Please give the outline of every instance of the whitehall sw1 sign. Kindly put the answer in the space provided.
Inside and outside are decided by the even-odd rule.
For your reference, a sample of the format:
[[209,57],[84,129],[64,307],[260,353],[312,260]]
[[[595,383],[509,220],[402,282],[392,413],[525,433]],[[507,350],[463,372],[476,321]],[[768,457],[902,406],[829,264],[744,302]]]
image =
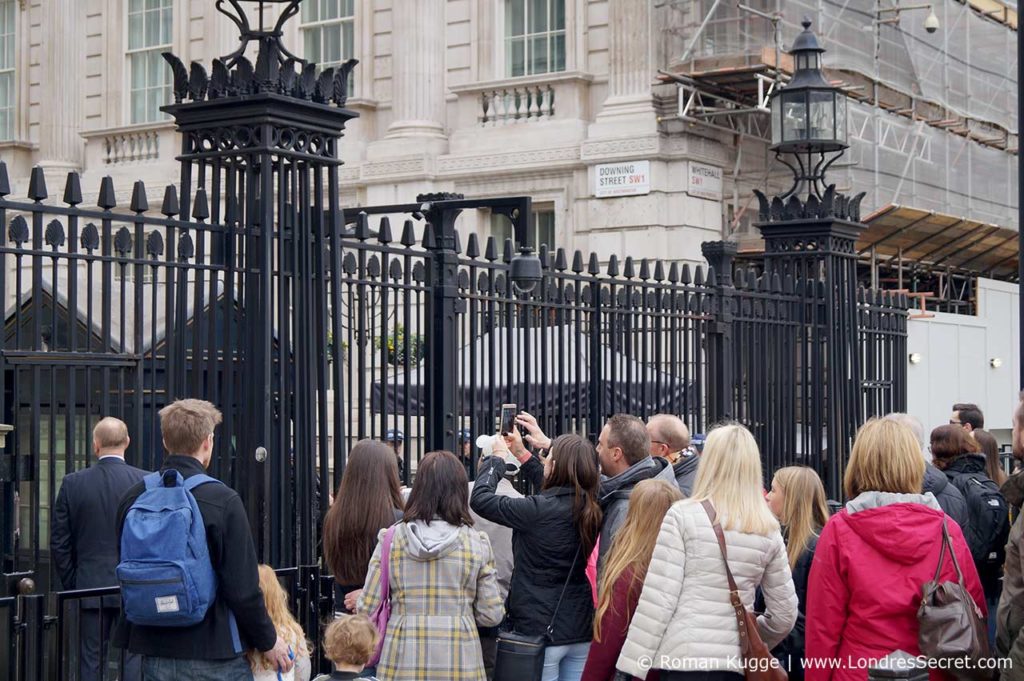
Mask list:
[[599,165],[595,166],[595,181],[594,196],[599,198],[638,195],[645,195],[650,193],[650,162],[646,160]]
[[722,200],[722,169],[715,167],[691,161],[689,164],[687,193],[695,197],[713,200]]

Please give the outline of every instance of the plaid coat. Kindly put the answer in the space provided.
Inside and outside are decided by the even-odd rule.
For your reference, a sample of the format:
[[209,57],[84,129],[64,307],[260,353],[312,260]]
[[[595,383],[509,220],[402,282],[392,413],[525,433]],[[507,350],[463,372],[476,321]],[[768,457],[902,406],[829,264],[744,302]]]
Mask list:
[[[409,526],[400,522],[392,540],[389,564],[390,568],[391,612],[381,657],[376,672],[381,681],[486,681],[477,626],[497,626],[502,621],[504,609],[498,586],[491,546],[485,534],[465,526],[460,527],[458,539],[435,555],[423,555],[411,544]],[[382,531],[370,563],[367,579],[357,609],[361,613],[371,614],[381,600],[381,547]]]

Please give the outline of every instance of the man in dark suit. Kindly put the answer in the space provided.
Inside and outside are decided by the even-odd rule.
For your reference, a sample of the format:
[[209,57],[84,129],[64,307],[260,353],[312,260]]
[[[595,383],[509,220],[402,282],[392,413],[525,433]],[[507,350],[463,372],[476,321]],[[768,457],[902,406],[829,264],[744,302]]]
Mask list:
[[[53,509],[51,537],[51,555],[64,589],[76,590],[118,586],[115,571],[119,554],[117,527],[117,512],[120,501],[127,491],[145,476],[146,472],[127,464],[123,458],[130,441],[125,423],[115,418],[107,417],[99,421],[93,432],[93,450],[98,460],[94,466],[67,475],[64,479]],[[118,616],[120,600],[117,595],[102,598],[84,599],[80,613],[80,680],[85,681],[98,681],[102,680],[102,643],[110,640],[110,631]],[[140,661],[134,656],[127,656],[122,681],[137,681],[141,676]]]

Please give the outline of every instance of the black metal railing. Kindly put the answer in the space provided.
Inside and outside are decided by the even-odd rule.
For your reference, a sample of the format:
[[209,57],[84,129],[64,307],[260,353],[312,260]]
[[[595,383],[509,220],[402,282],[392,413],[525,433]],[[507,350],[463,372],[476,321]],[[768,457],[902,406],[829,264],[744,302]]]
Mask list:
[[[114,628],[121,616],[119,588],[112,587],[0,598],[0,668],[4,673],[3,678],[10,681],[80,681],[84,675],[82,654],[84,637],[91,635],[95,661],[88,668],[89,678],[108,679],[125,678],[128,665],[141,665],[141,660],[128,655],[116,642]],[[331,663],[323,656],[322,641],[323,629],[334,615],[333,578],[329,575],[321,575],[319,566],[301,566],[276,570],[289,599],[289,607],[304,631],[311,648],[310,662],[313,675],[331,672]],[[139,667],[134,667],[127,678],[139,678]]]
[[[709,267],[612,257],[604,266],[595,255],[541,247],[542,280],[527,292],[512,282],[513,243],[469,235],[464,250],[454,226],[456,214],[474,207],[508,212],[518,219],[530,210],[528,198],[478,200],[438,196],[414,204],[345,211],[338,219],[291,215],[317,224],[305,237],[292,227],[272,233],[269,320],[273,340],[269,357],[273,439],[251,452],[244,449],[254,403],[252,392],[254,309],[265,297],[251,297],[253,264],[245,254],[262,235],[241,226],[231,210],[211,207],[205,188],[217,177],[211,173],[189,194],[190,216],[179,215],[178,193],[169,186],[156,216],[139,181],[126,212],[118,211],[110,178],[101,183],[96,209],[83,207],[77,174],[69,175],[61,206],[50,204],[41,172],[36,171],[25,202],[0,193],[0,254],[7,266],[0,280],[0,299],[12,301],[0,343],[0,416],[16,427],[0,467],[3,572],[33,571],[40,592],[54,589],[48,554],[49,511],[65,474],[89,465],[91,425],[101,416],[114,415],[128,422],[132,438],[127,460],[148,470],[158,467],[162,454],[156,412],[171,399],[193,395],[211,400],[225,412],[210,470],[240,492],[249,510],[261,559],[277,566],[312,564],[318,557],[319,523],[343,472],[346,451],[361,438],[381,438],[390,427],[404,430],[404,476],[410,482],[423,451],[442,447],[456,450],[458,431],[491,432],[500,405],[509,401],[536,414],[548,433],[579,432],[595,439],[606,417],[614,412],[679,414],[695,433],[730,417],[750,426],[764,452],[766,477],[783,464],[802,463],[818,468],[834,498],[850,438],[865,416],[901,408],[906,399],[906,298],[864,291],[849,301],[820,281],[734,271],[719,247]],[[859,394],[833,409],[837,389]],[[829,363],[848,356],[850,369],[831,371]],[[315,276],[300,262],[311,258],[318,263]],[[389,215],[402,219],[401,233],[392,229]],[[852,308],[841,316],[830,313],[838,304]]]

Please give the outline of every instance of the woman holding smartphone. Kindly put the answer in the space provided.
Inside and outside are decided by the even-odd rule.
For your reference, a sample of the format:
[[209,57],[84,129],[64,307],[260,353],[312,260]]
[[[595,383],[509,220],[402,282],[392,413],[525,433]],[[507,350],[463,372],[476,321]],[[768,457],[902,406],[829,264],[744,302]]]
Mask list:
[[547,635],[542,681],[576,681],[580,679],[590,646],[594,608],[591,589],[585,573],[587,560],[599,536],[602,515],[598,503],[599,475],[596,451],[590,443],[577,435],[563,435],[552,442],[548,460],[549,472],[545,478],[543,464],[522,446],[517,432],[513,429],[509,437],[516,445],[516,455],[522,463],[522,473],[540,492],[522,499],[496,495],[495,490],[505,471],[503,457],[508,451],[508,443],[500,438],[495,442],[494,455],[483,462],[473,489],[470,505],[477,514],[486,519],[513,529],[514,568],[508,601],[508,626],[517,633],[532,636]]

